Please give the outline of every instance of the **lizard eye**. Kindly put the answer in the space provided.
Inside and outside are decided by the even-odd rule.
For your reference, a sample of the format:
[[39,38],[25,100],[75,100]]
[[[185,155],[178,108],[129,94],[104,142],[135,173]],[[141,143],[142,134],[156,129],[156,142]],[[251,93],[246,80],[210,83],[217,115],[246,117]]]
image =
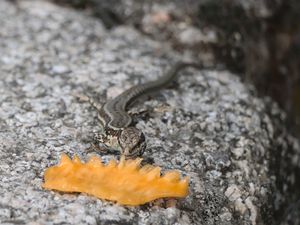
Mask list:
[[146,146],[144,134],[138,129],[134,127],[129,127],[122,130],[122,131],[118,137],[119,145],[121,146],[122,150],[122,154],[129,157],[134,157],[142,154]]

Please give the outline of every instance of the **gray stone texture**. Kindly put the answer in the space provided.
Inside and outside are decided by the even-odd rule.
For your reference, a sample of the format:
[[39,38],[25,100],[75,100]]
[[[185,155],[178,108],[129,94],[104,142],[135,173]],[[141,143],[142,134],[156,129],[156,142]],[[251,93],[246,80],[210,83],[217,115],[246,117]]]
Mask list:
[[[156,78],[175,62],[183,58],[179,54],[171,51],[167,43],[154,42],[126,25],[107,31],[99,21],[80,12],[60,7],[44,1],[20,1],[17,6],[8,1],[4,0],[0,2],[0,204],[0,224],[183,224],[274,224],[273,212],[287,201],[284,192],[280,192],[277,184],[279,175],[285,176],[287,189],[294,184],[295,176],[292,170],[288,175],[283,171],[276,173],[271,169],[279,154],[285,154],[291,145],[294,151],[299,151],[298,142],[284,130],[281,122],[285,115],[270,101],[257,98],[253,88],[242,83],[239,78],[225,70],[202,70],[188,69],[181,72],[177,84],[147,99],[145,103],[136,104],[135,109],[147,109],[148,113],[137,118],[137,127],[143,130],[147,138],[148,149],[144,156],[153,158],[155,165],[161,166],[163,170],[178,169],[185,175],[190,176],[190,193],[188,197],[177,202],[176,206],[168,207],[168,201],[158,201],[138,207],[125,207],[84,194],[66,194],[42,189],[43,173],[47,167],[57,164],[61,153],[78,154],[84,160],[97,153],[89,149],[93,133],[102,131],[96,116],[96,111],[87,103],[82,103],[77,100],[76,95],[93,96],[103,103],[107,98],[111,98],[133,85]],[[284,165],[299,165],[299,157],[294,153]],[[103,156],[105,162],[114,156]]]

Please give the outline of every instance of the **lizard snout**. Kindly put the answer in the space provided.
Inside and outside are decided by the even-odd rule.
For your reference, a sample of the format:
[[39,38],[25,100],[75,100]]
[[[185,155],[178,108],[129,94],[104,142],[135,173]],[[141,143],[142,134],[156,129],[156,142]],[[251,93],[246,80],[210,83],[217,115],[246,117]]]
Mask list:
[[122,130],[118,138],[118,140],[119,144],[122,149],[122,154],[126,156],[128,158],[134,158],[142,155],[146,147],[146,143],[144,134],[138,129],[134,127],[127,127]]

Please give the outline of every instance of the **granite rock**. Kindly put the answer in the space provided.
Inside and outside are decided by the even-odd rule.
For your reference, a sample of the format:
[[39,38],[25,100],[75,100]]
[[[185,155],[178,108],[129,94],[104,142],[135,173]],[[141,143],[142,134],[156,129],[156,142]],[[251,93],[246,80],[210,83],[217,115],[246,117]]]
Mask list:
[[[277,192],[276,175],[271,169],[273,153],[276,125],[267,112],[271,108],[274,115],[283,116],[282,112],[272,103],[268,103],[256,97],[253,87],[245,85],[233,74],[225,70],[202,70],[188,69],[181,72],[177,84],[154,95],[143,103],[135,105],[135,109],[147,108],[148,114],[143,117],[138,117],[136,126],[144,131],[147,138],[148,149],[144,156],[153,158],[155,165],[161,166],[163,170],[176,169],[190,177],[190,193],[188,197],[177,202],[176,206],[167,207],[168,201],[159,201],[139,207],[124,207],[83,194],[66,194],[42,189],[44,169],[57,163],[61,153],[76,154],[85,160],[98,152],[89,150],[93,134],[102,130],[97,119],[96,111],[87,103],[79,102],[76,96],[83,95],[95,97],[102,103],[108,98],[112,98],[130,86],[153,79],[159,76],[176,61],[182,59],[180,55],[170,50],[166,44],[150,40],[129,26],[121,26],[108,31],[100,22],[84,14],[43,1],[20,1],[17,6],[6,0],[0,2],[0,143],[0,224],[183,224],[270,224],[274,222],[273,215],[275,208],[274,198],[279,197],[278,205],[285,201],[285,196]],[[294,142],[294,149],[299,150],[299,144],[285,132],[280,143],[284,146]],[[114,156],[106,155],[102,159],[106,161]],[[300,160],[294,158],[294,164]]]

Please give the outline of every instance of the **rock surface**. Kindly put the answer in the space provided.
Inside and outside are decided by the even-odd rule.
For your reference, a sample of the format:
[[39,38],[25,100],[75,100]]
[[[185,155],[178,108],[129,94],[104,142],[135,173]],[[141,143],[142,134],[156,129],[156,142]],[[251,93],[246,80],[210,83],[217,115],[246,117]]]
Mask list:
[[[276,174],[270,170],[273,155],[272,150],[276,147],[273,141],[276,129],[268,114],[265,102],[255,97],[254,90],[242,84],[238,78],[226,71],[189,69],[182,72],[177,85],[162,91],[144,103],[134,106],[138,109],[146,107],[149,113],[143,117],[138,118],[137,127],[144,131],[148,141],[148,150],[144,156],[154,158],[155,164],[167,170],[177,169],[191,178],[189,196],[177,203],[176,207],[166,207],[169,202],[159,202],[138,207],[124,207],[83,194],[63,194],[42,189],[43,173],[46,168],[57,163],[61,153],[72,155],[77,154],[83,159],[99,153],[88,150],[94,132],[102,132],[94,109],[87,103],[79,103],[75,95],[88,95],[97,97],[101,103],[135,84],[153,79],[161,75],[165,68],[181,58],[163,44],[149,40],[131,28],[126,26],[107,31],[101,23],[83,14],[42,1],[29,1],[20,1],[17,7],[8,1],[0,1],[0,155],[0,224],[177,224],[272,224],[275,207],[274,199],[280,198],[279,204],[285,201],[285,195],[277,195]],[[286,141],[284,136],[280,143],[288,145],[287,141],[294,143],[294,149],[300,149],[291,137]],[[272,114],[282,116],[281,111],[272,104]],[[103,156],[104,161],[109,159],[113,156]],[[298,163],[299,159],[294,159],[294,163]]]

